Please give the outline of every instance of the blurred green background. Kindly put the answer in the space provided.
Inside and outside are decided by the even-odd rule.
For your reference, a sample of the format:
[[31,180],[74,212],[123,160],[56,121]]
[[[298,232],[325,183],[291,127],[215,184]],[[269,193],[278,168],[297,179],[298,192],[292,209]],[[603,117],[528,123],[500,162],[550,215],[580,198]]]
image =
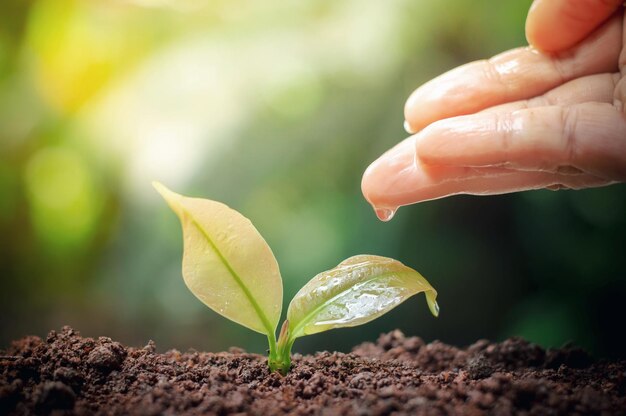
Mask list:
[[353,254],[368,253],[394,257],[422,272],[440,292],[441,318],[431,318],[421,295],[367,326],[302,338],[295,351],[344,350],[396,327],[411,335],[458,344],[520,335],[550,347],[571,340],[603,356],[625,356],[623,320],[626,315],[626,189],[623,185],[577,192],[538,192],[492,197],[456,197],[402,208],[391,223],[380,223],[360,194],[360,175],[372,160],[403,137],[403,104],[413,88],[456,65],[525,44],[523,26],[530,1],[496,2],[485,0],[300,1],[184,0],[2,0],[0,14],[0,346],[26,334],[42,335],[67,323],[89,336],[108,335],[130,345],[142,346],[153,338],[161,350],[172,348],[217,351],[236,345],[258,353],[266,349],[266,339],[216,315],[193,297],[180,278],[181,239],[179,222],[149,184],[155,178],[181,193],[224,201],[250,218],[274,249],[285,283],[285,304],[308,279]]

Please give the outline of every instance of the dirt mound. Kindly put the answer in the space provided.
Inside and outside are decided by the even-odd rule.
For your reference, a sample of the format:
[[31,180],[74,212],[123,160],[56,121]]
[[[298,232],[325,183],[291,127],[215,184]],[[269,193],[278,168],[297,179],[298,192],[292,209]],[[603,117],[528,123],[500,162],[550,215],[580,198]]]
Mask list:
[[304,356],[297,354],[293,357],[294,368],[286,377],[269,373],[265,357],[235,349],[228,353],[170,352],[158,354],[152,341],[145,348],[128,348],[108,338],[83,338],[73,329],[66,327],[59,333],[52,331],[45,340],[33,336],[15,342],[6,351],[0,351],[0,414],[130,414],[153,415],[207,414],[300,415],[466,414],[470,415],[493,414],[564,414],[626,414],[626,362],[593,361],[583,350],[572,347],[548,351],[520,339],[509,339],[501,343],[477,342],[464,350],[438,342],[427,344],[417,337],[406,338],[399,330],[381,335],[377,342],[359,345],[349,354],[324,352]]

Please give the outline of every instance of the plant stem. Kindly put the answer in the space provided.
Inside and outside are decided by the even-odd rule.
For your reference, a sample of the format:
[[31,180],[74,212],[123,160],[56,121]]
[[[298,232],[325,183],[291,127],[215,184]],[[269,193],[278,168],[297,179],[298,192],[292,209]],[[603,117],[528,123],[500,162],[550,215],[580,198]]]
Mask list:
[[270,349],[270,355],[268,359],[268,364],[271,371],[277,371],[284,375],[291,369],[291,359],[290,355],[293,342],[294,341],[289,339],[289,322],[287,319],[283,324],[276,344],[276,348],[273,353],[271,346]]
[[269,349],[269,353],[268,362],[271,369],[271,362],[276,359],[277,355],[277,350],[275,334],[274,333],[270,333],[267,335],[268,339]]

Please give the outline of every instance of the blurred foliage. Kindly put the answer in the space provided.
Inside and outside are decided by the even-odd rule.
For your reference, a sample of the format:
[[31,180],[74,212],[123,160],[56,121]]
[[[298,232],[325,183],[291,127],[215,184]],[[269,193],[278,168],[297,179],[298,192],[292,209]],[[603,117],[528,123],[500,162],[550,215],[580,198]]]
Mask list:
[[393,257],[420,271],[440,291],[441,317],[433,320],[417,298],[367,326],[304,339],[297,350],[344,349],[397,326],[408,334],[460,344],[520,334],[550,347],[571,340],[604,355],[623,355],[626,282],[625,234],[626,190],[623,185],[577,192],[536,192],[495,197],[456,197],[401,209],[392,223],[379,223],[359,192],[360,176],[371,160],[405,136],[402,128],[404,100],[416,86],[454,66],[524,44],[523,25],[529,2],[393,0],[384,2],[338,1],[287,1],[245,2],[241,0],[4,0],[0,8],[0,346],[20,336],[71,324],[88,336],[108,335],[137,346],[154,339],[161,348],[221,350],[235,344],[261,353],[265,339],[227,322],[192,297],[180,277],[181,236],[178,222],[149,185],[154,178],[182,192],[223,201],[250,217],[271,245],[281,266],[287,300],[311,277],[353,254],[370,253]]

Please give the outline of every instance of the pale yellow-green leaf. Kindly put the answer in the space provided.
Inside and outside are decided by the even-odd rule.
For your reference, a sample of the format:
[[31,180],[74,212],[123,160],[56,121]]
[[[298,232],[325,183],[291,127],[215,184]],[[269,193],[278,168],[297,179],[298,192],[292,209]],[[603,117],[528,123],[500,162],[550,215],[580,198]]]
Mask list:
[[194,295],[212,309],[227,318],[253,330],[267,335],[274,334],[280,317],[282,305],[282,282],[277,262],[269,246],[249,220],[236,211],[221,203],[205,199],[185,197],[171,191],[161,184],[155,181],[154,186],[178,216],[182,224],[184,243],[183,266],[182,272],[185,283]]
[[436,300],[437,292],[418,272],[391,258],[369,255],[359,255],[347,259],[334,268],[317,275],[301,289],[290,303],[287,315],[290,327],[291,339],[324,331],[335,328],[357,326],[373,320],[395,307],[411,296],[421,292],[425,292],[427,302],[432,314],[438,316],[439,310]]

